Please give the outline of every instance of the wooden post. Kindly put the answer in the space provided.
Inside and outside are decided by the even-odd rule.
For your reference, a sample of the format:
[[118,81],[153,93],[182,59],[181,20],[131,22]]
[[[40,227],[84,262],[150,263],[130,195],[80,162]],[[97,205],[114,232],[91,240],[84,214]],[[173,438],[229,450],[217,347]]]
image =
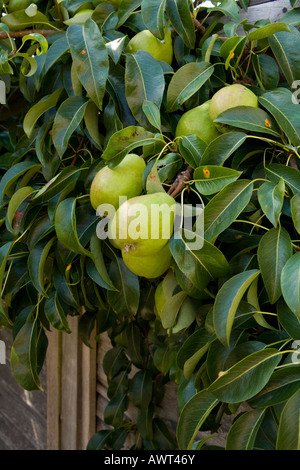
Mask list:
[[91,348],[84,345],[78,334],[78,326],[79,316],[68,317],[71,334],[67,334],[52,330],[48,335],[49,342],[47,360],[47,443],[48,450],[80,450],[85,449],[89,439],[96,431],[96,343],[92,341]]

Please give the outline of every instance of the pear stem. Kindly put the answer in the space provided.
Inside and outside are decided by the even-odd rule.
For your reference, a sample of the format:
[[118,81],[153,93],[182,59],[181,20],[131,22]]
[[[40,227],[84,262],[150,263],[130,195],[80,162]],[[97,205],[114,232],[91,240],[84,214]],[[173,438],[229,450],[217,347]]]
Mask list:
[[171,197],[175,198],[182,190],[190,179],[191,179],[194,169],[189,165],[185,170],[178,174],[171,187],[169,188],[168,193]]

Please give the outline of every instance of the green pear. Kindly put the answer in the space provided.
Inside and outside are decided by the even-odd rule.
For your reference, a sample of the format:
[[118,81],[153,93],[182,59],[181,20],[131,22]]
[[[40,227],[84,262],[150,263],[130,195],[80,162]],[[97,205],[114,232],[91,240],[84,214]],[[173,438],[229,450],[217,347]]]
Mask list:
[[110,168],[106,166],[99,171],[95,176],[92,182],[90,192],[90,199],[92,207],[96,210],[102,204],[111,204],[116,210],[119,206],[119,197],[122,196],[129,198],[140,195],[143,189],[143,183],[142,179],[144,170],[146,166],[144,159],[135,154],[129,154],[114,168]]
[[[30,0],[9,0],[8,5],[8,11],[11,13],[20,10],[25,9],[34,1]],[[36,1],[35,3],[37,3]]]
[[201,105],[189,110],[183,114],[178,123],[175,132],[176,137],[179,137],[194,134],[203,140],[207,144],[213,140],[220,135],[210,116],[209,112],[210,104],[210,99]]
[[162,249],[153,254],[146,256],[134,256],[131,251],[122,250],[122,257],[125,264],[132,272],[138,276],[144,277],[150,279],[158,277],[165,273],[170,266],[172,257],[169,247],[169,243],[167,243]]
[[[246,106],[257,107],[259,106],[257,96],[253,92],[243,85],[239,84],[234,84],[232,85],[226,86],[217,91],[210,100],[209,111],[210,116],[213,121],[223,112],[231,108],[239,106]],[[215,125],[222,133],[232,130],[232,127],[225,124],[215,123]]]
[[156,37],[148,30],[143,30],[136,34],[129,42],[127,46],[126,51],[130,53],[133,53],[139,50],[143,50],[150,53],[154,58],[158,60],[163,61],[171,65],[173,58],[173,51],[171,31],[166,27],[164,40],[160,40]]
[[174,221],[176,210],[176,200],[165,192],[156,192],[143,195],[132,198],[124,202],[118,209],[109,224],[108,229],[108,236],[115,246],[116,246],[135,257],[148,256],[161,250],[167,243],[173,232]]

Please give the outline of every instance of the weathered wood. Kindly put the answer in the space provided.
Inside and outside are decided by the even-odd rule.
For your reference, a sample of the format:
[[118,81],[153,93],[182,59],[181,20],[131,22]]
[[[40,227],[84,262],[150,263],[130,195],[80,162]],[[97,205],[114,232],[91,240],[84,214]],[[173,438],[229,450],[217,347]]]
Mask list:
[[[11,331],[7,329],[0,330],[0,340],[4,341],[6,352],[6,364],[0,364],[0,450],[45,450],[47,445],[46,402],[46,393],[41,391],[29,392],[23,389],[16,381],[11,372],[10,363],[10,355],[12,343],[12,336]],[[46,383],[45,369],[43,369],[40,376],[42,384],[46,388]]]
[[78,450],[85,449],[89,439],[96,432],[96,345],[93,341],[90,348],[83,344],[79,336],[78,328],[79,316],[68,317],[71,334],[66,334],[55,331],[51,331],[48,335],[49,342],[47,367],[48,373],[48,450]]

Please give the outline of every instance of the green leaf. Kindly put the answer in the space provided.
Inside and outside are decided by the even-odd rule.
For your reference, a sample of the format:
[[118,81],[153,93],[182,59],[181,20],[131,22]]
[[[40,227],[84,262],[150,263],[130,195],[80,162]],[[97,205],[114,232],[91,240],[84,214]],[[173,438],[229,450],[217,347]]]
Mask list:
[[238,180],[229,184],[210,200],[204,210],[204,232],[206,240],[211,240],[217,236],[233,223],[234,221],[247,205],[251,199],[253,188],[253,183],[249,180]]
[[260,27],[255,30],[251,31],[248,35],[248,40],[251,41],[260,40],[268,37],[280,31],[286,31],[290,32],[290,28],[289,27],[286,23],[282,22],[275,22],[277,23],[273,23],[266,25]]
[[102,103],[105,91],[106,83],[108,75],[108,52],[98,26],[92,19],[88,19],[84,24],[73,24],[68,27],[67,32],[67,37],[69,44],[75,70],[82,85],[85,89],[88,95],[94,102],[101,111],[102,109]]
[[300,450],[300,389],[287,401],[281,413],[280,418],[276,446],[276,450]]
[[166,0],[160,1],[162,0],[143,0],[141,4],[141,12],[143,21],[147,29],[155,36],[162,41],[164,38],[164,12]]
[[156,139],[152,133],[147,131],[142,127],[134,126],[129,126],[114,133],[109,140],[107,146],[102,155],[102,159],[110,162],[112,166],[117,166],[121,162],[124,157],[134,149],[148,144],[149,145],[160,139]]
[[157,105],[151,101],[145,100],[144,101],[142,105],[142,110],[151,125],[156,129],[160,131],[161,129],[161,124],[160,111]]
[[249,401],[250,406],[254,408],[263,408],[269,406],[274,406],[288,400],[293,394],[299,390],[300,380],[300,364],[291,364],[275,370],[265,388],[261,390],[258,394]]
[[165,191],[161,183],[157,167],[158,166],[158,162],[156,161],[152,167],[147,177],[146,182],[146,192],[148,193],[165,192]]
[[46,300],[44,308],[46,318],[53,327],[58,330],[67,333],[71,333],[65,313],[59,301],[57,291],[52,291]]
[[16,336],[13,343],[11,353],[11,364],[12,374],[21,387],[28,391],[43,390],[38,374],[38,361],[37,356],[38,340],[39,328],[36,319],[32,319],[32,315],[29,315],[28,319],[19,331]]
[[274,89],[278,86],[279,80],[279,70],[276,62],[273,57],[265,54],[254,54],[252,61],[253,67],[259,86],[263,89],[267,90]]
[[161,315],[161,319],[162,325],[165,329],[171,328],[175,325],[177,316],[180,309],[183,303],[187,296],[186,292],[181,291],[168,298],[168,300],[164,305],[162,309]]
[[244,413],[236,419],[230,429],[226,439],[226,450],[253,450],[254,445],[257,434],[265,413],[265,410],[252,410]]
[[[91,257],[93,261],[95,269],[96,269],[100,278],[100,282],[97,278],[96,282],[106,289],[111,290],[118,290],[114,286],[107,272],[102,250],[102,241],[98,238],[96,234],[93,234],[90,240],[90,245]],[[92,273],[92,269],[89,263],[86,265],[88,273],[92,279],[96,280]]]
[[41,242],[35,245],[30,252],[28,259],[28,272],[33,284],[38,292],[43,296],[47,296],[44,286],[45,282],[45,267],[47,260],[48,255],[51,248],[55,240],[54,237],[45,243]]
[[98,108],[93,101],[90,101],[87,105],[85,110],[84,117],[84,121],[87,129],[91,137],[98,146],[100,148],[102,147],[99,129],[99,112]]
[[287,261],[282,270],[281,275],[281,287],[282,293],[286,303],[299,320],[300,318],[300,252],[295,253]]
[[241,20],[239,12],[239,8],[235,0],[224,0],[218,5],[207,9],[208,12],[213,12],[218,11],[222,12],[225,16],[229,16],[233,19],[239,23],[240,23]]
[[195,29],[190,11],[189,4],[186,0],[166,0],[166,11],[169,18],[175,30],[182,39],[184,43],[189,49],[193,49],[195,45],[195,41],[196,37],[195,33]]
[[300,113],[298,104],[292,104],[292,95],[282,91],[280,89],[265,93],[258,98],[259,102],[271,113],[292,144],[296,146],[300,145]]
[[87,98],[76,96],[66,99],[60,106],[55,116],[53,126],[52,132],[53,144],[61,158],[67,149],[70,138],[79,125],[83,119],[88,102]]
[[33,188],[29,186],[25,186],[17,190],[13,195],[9,202],[7,210],[6,221],[6,229],[12,233],[18,233],[20,230],[19,223],[13,226],[13,220],[18,209],[23,202],[34,192]]
[[107,425],[115,426],[113,427],[117,428],[121,424],[123,420],[123,416],[128,406],[128,397],[124,394],[120,393],[120,394],[112,398],[107,405],[104,411],[104,420]]
[[207,195],[215,194],[224,188],[228,184],[238,179],[242,172],[237,171],[230,168],[222,167],[214,165],[208,165],[204,166],[201,166],[195,169],[193,176],[196,188],[200,194]]
[[268,382],[274,370],[281,358],[281,353],[277,349],[271,348],[267,348],[253,353],[244,358],[227,370],[210,385],[208,390],[220,400],[229,403],[238,403],[250,399],[260,391]]
[[36,123],[41,116],[47,111],[56,105],[59,98],[62,92],[62,88],[57,89],[59,90],[54,91],[51,95],[44,97],[37,103],[32,106],[26,114],[24,118],[23,124],[23,128],[26,135],[30,138],[33,132]]
[[283,179],[280,179],[278,183],[270,182],[266,182],[261,185],[258,190],[257,194],[259,203],[263,212],[269,220],[273,225],[275,227],[277,227],[281,213],[284,198],[285,186]]
[[267,176],[271,181],[278,182],[282,178],[285,184],[290,187],[290,188],[295,195],[300,192],[300,173],[296,169],[286,165],[277,163],[273,163],[265,166],[265,171]]
[[6,14],[1,17],[1,22],[8,26],[11,31],[17,31],[32,27],[34,25],[39,24],[43,25],[43,27],[47,26],[47,29],[51,29],[52,25],[48,17],[39,11],[33,16],[28,16],[25,11],[25,9],[20,9],[14,12]]
[[127,268],[122,259],[116,257],[112,263],[108,272],[113,284],[118,290],[117,292],[113,291],[108,291],[107,296],[109,304],[115,312],[116,314],[128,316],[136,314],[138,309],[140,293],[138,277],[135,275]]
[[[0,292],[2,296],[2,288],[7,262],[11,251],[13,247],[13,242],[7,242],[0,247]],[[5,326],[10,326],[13,324],[12,323],[9,317],[6,313],[2,305],[1,298],[0,299],[0,322],[4,321]]]
[[178,420],[177,429],[177,437],[179,448],[182,450],[191,450],[193,442],[199,430],[210,413],[218,403],[218,399],[207,390],[202,390],[192,397],[184,406]]
[[198,136],[194,135],[190,135],[181,137],[177,140],[180,152],[183,157],[187,163],[195,169],[200,165],[201,157],[203,154],[207,145],[204,141],[201,140]]
[[141,5],[141,0],[122,0],[122,1],[118,8],[118,23],[117,25],[118,27],[124,23],[135,9]]
[[12,187],[15,182],[22,176],[27,172],[37,172],[41,167],[41,165],[34,162],[28,161],[17,163],[7,170],[1,179],[0,186],[0,203],[2,203],[5,195],[13,196],[12,195],[13,188]]
[[82,246],[79,240],[77,232],[76,221],[75,209],[76,205],[76,198],[70,197],[60,202],[56,209],[55,214],[55,228],[58,240],[59,240],[68,248],[75,253],[84,255],[91,256],[91,253]]
[[281,297],[277,303],[277,313],[279,322],[292,339],[296,340],[300,340],[300,319],[295,316],[294,314],[289,308],[283,298]]
[[270,303],[273,304],[278,300],[281,295],[281,273],[283,268],[288,260],[292,255],[292,245],[290,236],[286,229],[280,226],[276,228],[271,229],[263,235],[259,244],[257,253],[260,270]]
[[290,203],[291,210],[292,214],[292,218],[294,225],[295,228],[300,235],[300,193],[298,193],[291,198]]
[[246,291],[254,280],[258,275],[259,271],[255,269],[242,272],[233,276],[223,284],[217,294],[214,305],[213,316],[214,325],[216,334],[221,343],[228,347],[229,347],[231,331],[237,309]]
[[143,51],[137,51],[135,54],[126,54],[125,84],[126,100],[133,115],[139,124],[144,127],[147,127],[148,121],[143,110],[142,104],[146,100],[154,103],[159,109],[161,104],[165,85],[163,70],[158,61],[152,57],[150,53]]
[[194,236],[198,246],[203,246],[199,249],[191,250],[188,245],[186,239],[181,236],[176,238],[173,236],[170,240],[169,244],[172,255],[179,269],[199,290],[203,290],[211,280],[228,275],[229,269],[229,265],[223,253],[215,246],[195,233],[184,229],[184,232],[191,241]]
[[295,5],[293,5],[293,9],[290,10],[280,19],[289,25],[293,26],[295,27],[300,26],[300,8],[298,7],[295,8]]
[[239,106],[232,108],[230,108],[219,115],[213,122],[218,123],[226,124],[230,126],[255,132],[262,133],[270,134],[276,137],[281,137],[280,130],[276,122],[267,112],[262,109],[248,106]]
[[171,112],[175,111],[186,101],[200,89],[209,78],[210,78],[214,71],[214,66],[206,62],[191,62],[184,65],[175,72],[169,84],[167,92],[167,112]]
[[219,136],[207,145],[206,149],[203,153],[201,160],[201,165],[222,165],[227,159],[231,155],[243,144],[247,137],[246,133],[238,132],[229,132]]
[[34,204],[39,204],[47,202],[68,188],[72,187],[80,176],[80,171],[77,167],[67,166],[47,183],[39,190],[34,195],[31,202]]
[[151,374],[146,370],[142,370],[137,372],[134,376],[131,381],[129,395],[130,400],[132,401],[133,405],[140,409],[147,409],[151,402],[152,396],[152,391],[153,387]]
[[[290,28],[291,32],[282,31],[277,33],[273,35],[268,38],[269,43],[276,60],[282,71],[289,85],[292,86],[293,82],[300,78],[300,59],[298,55],[294,53],[294,50],[298,50],[300,47],[300,36],[298,31]],[[290,47],[291,42],[293,44],[293,48]]]

